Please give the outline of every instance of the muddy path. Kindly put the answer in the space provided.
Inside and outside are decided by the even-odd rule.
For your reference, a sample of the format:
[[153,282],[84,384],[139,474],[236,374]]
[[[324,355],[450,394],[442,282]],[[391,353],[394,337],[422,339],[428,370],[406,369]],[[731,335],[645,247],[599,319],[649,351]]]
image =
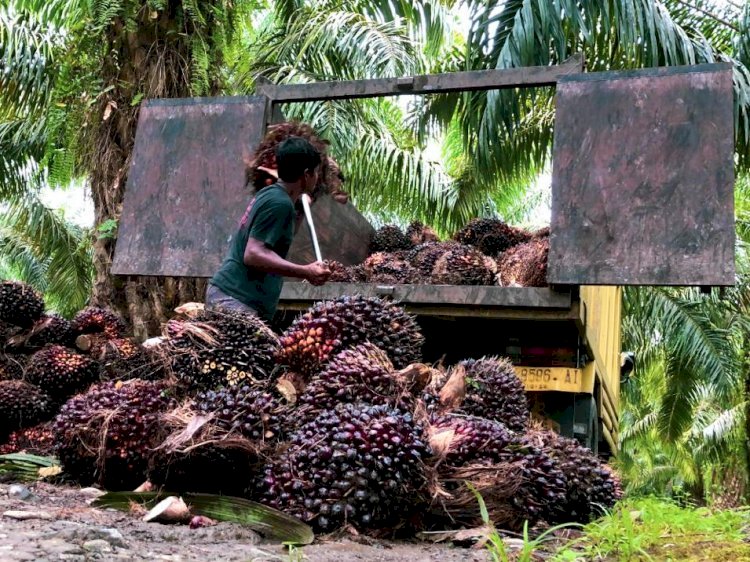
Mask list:
[[[149,561],[156,560],[189,561],[285,561],[338,562],[361,561],[386,562],[476,562],[489,560],[484,551],[418,542],[394,542],[361,538],[333,540],[325,537],[318,538],[314,544],[290,553],[283,546],[265,542],[253,531],[235,524],[221,523],[211,527],[191,529],[187,526],[142,522],[139,517],[115,510],[89,507],[89,502],[98,495],[95,490],[38,483],[26,485],[31,496],[22,498],[25,493],[4,482],[0,487],[0,561],[115,560]],[[32,517],[24,520],[13,517]]]

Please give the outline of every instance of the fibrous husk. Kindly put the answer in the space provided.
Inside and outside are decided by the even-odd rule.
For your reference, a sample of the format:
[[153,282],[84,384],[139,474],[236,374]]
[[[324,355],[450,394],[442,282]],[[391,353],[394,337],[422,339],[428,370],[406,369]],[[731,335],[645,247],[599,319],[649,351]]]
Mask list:
[[540,237],[518,245],[504,252],[498,260],[499,280],[500,284],[504,286],[540,287],[547,286],[547,268],[549,249],[549,237]]
[[263,452],[269,449],[264,443],[249,440],[237,431],[228,431],[216,422],[213,414],[197,413],[193,407],[187,406],[162,414],[159,421],[158,445],[149,452],[148,465],[148,480],[156,487],[178,492],[212,493],[230,495],[242,495],[250,485],[259,467]]
[[56,451],[66,474],[83,485],[96,483],[109,489],[131,490],[145,480],[148,455],[153,448],[159,444],[160,414],[175,406],[169,387],[164,383],[134,379],[123,382],[106,382],[95,385],[85,393],[77,395],[64,404],[54,423]]

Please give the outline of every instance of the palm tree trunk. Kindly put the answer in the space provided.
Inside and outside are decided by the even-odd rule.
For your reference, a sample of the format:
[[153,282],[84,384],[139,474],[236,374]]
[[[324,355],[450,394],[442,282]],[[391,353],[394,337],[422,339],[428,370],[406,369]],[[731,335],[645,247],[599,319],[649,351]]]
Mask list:
[[[134,97],[140,93],[145,98],[182,97],[190,96],[190,43],[185,33],[181,33],[175,15],[177,2],[172,1],[168,9],[160,13],[157,20],[152,19],[153,12],[143,8],[138,11],[139,24],[135,30],[126,28],[121,18],[114,19],[104,34],[106,45],[102,74],[104,88],[110,87],[89,121],[94,126],[90,146],[94,147],[88,164],[97,225],[119,219],[135,136],[139,106],[133,106]],[[116,239],[97,236],[94,242],[95,277],[92,298],[92,305],[111,307],[121,313],[130,323],[137,338],[144,339],[159,333],[161,325],[176,306],[187,301],[203,300],[206,280],[182,278],[178,279],[154,277],[120,277],[110,274]]]

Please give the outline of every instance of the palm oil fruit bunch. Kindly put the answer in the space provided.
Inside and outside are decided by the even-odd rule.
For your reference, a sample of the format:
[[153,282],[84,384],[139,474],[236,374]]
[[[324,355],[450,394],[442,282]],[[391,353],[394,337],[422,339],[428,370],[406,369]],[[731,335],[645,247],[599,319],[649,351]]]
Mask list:
[[284,400],[269,391],[253,386],[240,384],[199,393],[191,406],[199,413],[212,415],[213,423],[228,432],[236,432],[253,441],[275,443],[285,438],[285,419],[289,412],[289,408]]
[[412,266],[417,270],[418,274],[424,278],[430,277],[437,261],[441,257],[449,250],[457,247],[458,243],[451,241],[445,242],[426,242],[415,247],[408,253],[408,258]]
[[54,453],[54,438],[51,422],[46,422],[41,424],[17,430],[9,435],[5,444],[0,444],[0,455],[24,452],[24,453],[43,456],[52,456]]
[[33,354],[26,368],[25,375],[25,380],[38,386],[57,401],[63,400],[70,396],[86,389],[93,383],[99,380],[99,366],[97,362],[68,348],[57,345],[48,346]]
[[92,339],[88,351],[89,356],[95,359],[100,364],[102,372],[105,378],[113,380],[125,380],[135,378],[145,380],[156,380],[162,378],[164,374],[161,362],[153,353],[132,339],[124,338],[107,339],[99,337]]
[[24,328],[29,328],[39,319],[44,310],[44,302],[40,294],[28,284],[14,281],[1,281],[0,286],[0,322]]
[[522,243],[509,249],[500,256],[498,263],[501,284],[505,286],[541,287],[547,286],[547,268],[549,249],[549,237],[540,236],[534,238],[528,242]]
[[513,366],[508,359],[497,357],[490,357],[477,360],[466,360],[459,363],[465,370],[466,388],[466,394],[459,410],[468,414],[501,422],[513,431],[522,432],[527,429],[530,417],[528,402],[523,384],[516,374]]
[[404,284],[417,283],[420,279],[417,271],[409,262],[407,258],[407,252],[396,252],[392,253],[378,252],[368,257],[362,265],[367,276],[367,280],[374,283],[397,284]]
[[71,323],[63,317],[58,314],[52,313],[45,313],[41,317],[33,326],[24,343],[24,347],[28,349],[38,349],[50,344],[66,346],[72,346],[74,342],[74,337]]
[[491,285],[495,284],[496,266],[494,260],[473,247],[465,245],[459,245],[449,249],[436,260],[431,276],[432,283],[450,285]]
[[361,404],[340,404],[336,409],[323,412],[316,418],[305,424],[291,437],[289,447],[267,464],[258,488],[261,501],[308,522],[320,531],[330,531],[348,524],[360,530],[386,528],[406,519],[409,513],[420,509],[420,502],[425,499],[426,478],[423,462],[429,454],[429,447],[423,442],[421,427],[413,422],[410,415],[384,406]]
[[418,221],[413,221],[408,227],[405,234],[409,239],[413,247],[428,242],[437,242],[439,239],[437,235],[433,229]]
[[49,396],[36,386],[19,380],[0,381],[0,441],[4,440],[8,434],[16,430],[32,426],[51,417],[53,413],[53,404]]
[[370,243],[370,254],[381,252],[394,252],[402,250],[407,250],[412,249],[413,245],[409,237],[396,225],[385,225],[377,230],[372,236]]
[[439,469],[439,476],[449,482],[455,482],[454,470],[469,466],[489,466],[499,463],[515,466],[520,472],[520,485],[505,499],[510,509],[503,515],[503,520],[494,523],[506,525],[513,530],[520,530],[526,520],[531,525],[547,517],[565,499],[566,474],[556,460],[539,447],[534,446],[506,428],[502,423],[475,417],[451,414],[435,419],[430,429],[430,444],[443,461]]
[[299,399],[300,407],[296,414],[306,420],[316,416],[320,411],[333,409],[340,403],[355,403],[360,401],[375,404],[408,407],[411,400],[395,375],[393,367],[387,355],[381,350],[369,343],[365,343],[342,351],[335,355],[322,371],[314,376]]
[[219,388],[223,386],[250,383],[267,379],[275,365],[275,356],[279,349],[279,339],[268,326],[256,316],[232,311],[202,311],[194,320],[182,322],[180,326],[172,328],[174,335],[169,342],[173,351],[172,370],[180,380],[192,387],[200,389]]
[[9,380],[22,380],[24,367],[26,363],[26,356],[13,354],[0,353],[0,381]]
[[342,350],[368,341],[386,353],[395,368],[400,369],[420,360],[423,337],[416,322],[402,307],[376,297],[344,296],[334,300],[319,302],[308,311],[296,319],[284,333],[281,339],[282,348],[279,354],[280,363],[301,374],[309,376],[319,371],[332,355]]
[[520,229],[507,225],[503,221],[495,219],[478,218],[471,221],[454,235],[454,239],[460,243],[473,246],[486,255],[496,257],[508,249],[518,244],[530,240],[530,234]]
[[526,439],[532,446],[542,449],[555,460],[565,475],[567,482],[565,498],[559,502],[558,508],[550,519],[550,522],[572,522],[586,523],[602,514],[604,510],[612,507],[622,496],[622,491],[618,480],[610,468],[603,463],[593,452],[574,439],[568,438],[548,430],[531,431]]
[[97,307],[87,307],[76,314],[71,322],[71,327],[75,335],[88,334],[102,334],[110,339],[122,337],[125,333],[126,329],[125,321],[116,313],[108,309]]
[[200,493],[242,496],[252,484],[252,477],[259,461],[257,455],[245,448],[238,447],[233,443],[219,439],[197,444],[184,451],[166,451],[157,447],[149,456],[147,477],[149,482],[158,488],[175,493]]
[[101,383],[70,399],[63,405],[54,422],[56,451],[65,472],[82,485],[97,484],[109,489],[118,490],[133,489],[145,480],[148,456],[152,448],[158,445],[159,417],[161,413],[175,406],[175,402],[169,395],[168,389],[164,383],[144,381],[134,379],[126,382],[109,382]]

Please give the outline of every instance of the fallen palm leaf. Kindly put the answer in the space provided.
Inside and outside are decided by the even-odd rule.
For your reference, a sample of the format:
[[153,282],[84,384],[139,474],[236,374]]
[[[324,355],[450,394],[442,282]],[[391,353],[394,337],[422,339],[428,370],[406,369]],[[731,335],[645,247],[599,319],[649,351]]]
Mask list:
[[[240,498],[207,494],[183,494],[182,498],[188,506],[192,515],[202,515],[218,521],[231,522],[245,525],[269,539],[285,543],[305,545],[313,541],[314,535],[310,527],[296,518],[261,504]],[[149,509],[172,494],[168,492],[110,492],[92,502],[95,507],[106,507],[129,511],[132,503],[138,503]]]
[[0,476],[10,476],[17,480],[32,481],[44,477],[55,475],[61,472],[58,460],[53,457],[45,457],[23,453],[11,453],[13,454],[0,455]]

